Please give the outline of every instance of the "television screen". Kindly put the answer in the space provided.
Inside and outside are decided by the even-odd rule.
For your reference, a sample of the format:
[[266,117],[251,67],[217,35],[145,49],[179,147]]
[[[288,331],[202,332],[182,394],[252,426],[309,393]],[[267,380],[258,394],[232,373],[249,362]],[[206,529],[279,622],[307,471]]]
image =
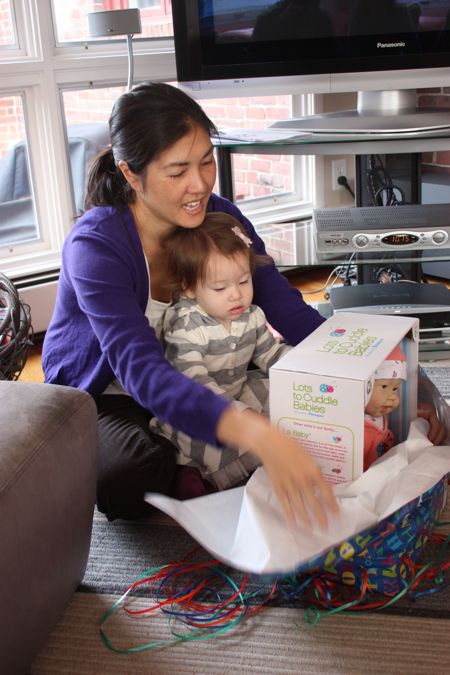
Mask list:
[[[224,80],[237,84],[249,78],[323,76],[318,85],[319,89],[333,91],[333,75],[355,73],[397,71],[397,82],[386,88],[399,88],[399,71],[435,69],[444,69],[445,84],[450,81],[450,0],[252,0],[245,2],[237,0],[178,0],[172,4],[178,81],[192,84],[192,89],[202,89]],[[436,84],[427,80],[429,86]]]

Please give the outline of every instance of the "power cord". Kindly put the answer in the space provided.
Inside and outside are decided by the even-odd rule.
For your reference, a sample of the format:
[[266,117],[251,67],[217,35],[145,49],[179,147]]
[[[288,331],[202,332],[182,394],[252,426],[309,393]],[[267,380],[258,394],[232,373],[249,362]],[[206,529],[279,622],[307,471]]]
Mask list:
[[26,362],[28,351],[32,343],[33,330],[31,322],[30,306],[22,302],[14,285],[4,274],[0,273],[0,380],[17,380]]
[[403,190],[397,185],[393,183],[392,178],[386,169],[379,155],[370,155],[369,166],[366,172],[367,183],[367,187],[373,206],[396,206],[405,204],[405,196]]
[[342,175],[337,178],[337,180],[338,184],[342,186],[349,191],[353,198],[355,198],[355,194],[351,188],[349,184],[346,176]]
[[312,290],[302,290],[302,295],[313,294],[323,292],[325,300],[329,299],[330,295],[329,291],[334,287],[339,280],[343,280],[342,286],[347,286],[356,284],[357,266],[351,262],[355,256],[353,252],[347,263],[337,266],[333,268],[324,284],[320,288]]

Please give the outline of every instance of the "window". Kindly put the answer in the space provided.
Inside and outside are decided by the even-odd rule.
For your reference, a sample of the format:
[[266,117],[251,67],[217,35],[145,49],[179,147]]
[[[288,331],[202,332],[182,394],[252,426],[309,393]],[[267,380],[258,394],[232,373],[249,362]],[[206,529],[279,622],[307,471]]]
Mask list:
[[[89,35],[87,14],[91,12],[115,10],[119,9],[140,8],[142,32],[137,38],[159,38],[173,36],[171,0],[65,0],[57,2],[53,2],[57,43],[62,44],[69,42],[83,42],[92,40]],[[95,40],[110,41],[110,38],[97,38]]]
[[[176,77],[170,0],[71,0],[42,2],[37,0],[0,0],[0,263],[2,271],[15,280],[58,271],[63,241],[83,206],[87,169],[89,160],[109,142],[107,123],[114,100],[125,89],[128,70],[126,38],[92,40],[89,36],[87,18],[88,12],[139,7],[143,32],[133,38],[134,66],[134,82],[150,79],[174,82]],[[269,209],[273,221],[304,212],[310,205],[309,170],[310,158],[242,154],[234,157],[235,192],[238,203],[255,224],[267,222]],[[263,127],[278,118],[306,113],[312,101],[307,97],[276,96],[259,98],[219,99],[200,102],[219,127]],[[8,193],[5,186],[13,184],[16,190]]]
[[0,32],[0,49],[7,47],[17,47],[17,42],[15,32],[15,25],[13,20],[12,7],[10,0],[3,0],[0,4],[1,27]]
[[14,252],[14,245],[19,242],[27,242],[38,238],[38,231],[29,167],[29,159],[24,120],[23,101],[20,94],[0,97],[0,242],[0,246],[8,246],[10,254]]
[[83,211],[85,192],[89,166],[93,158],[110,143],[108,121],[114,101],[125,91],[125,87],[121,87],[110,87],[82,90],[62,91],[63,106],[69,149],[70,165],[75,211],[77,215]]
[[[256,222],[266,222],[268,209],[273,219],[280,215],[288,217],[293,208],[297,214],[302,206],[309,208],[311,197],[305,181],[297,180],[298,176],[308,175],[310,159],[287,155],[237,154],[232,157],[235,200],[243,211]],[[124,91],[124,87],[109,87],[98,89],[63,91],[63,104],[71,157],[71,168],[75,203],[77,214],[82,210],[87,166],[81,162],[76,152],[78,144],[85,150],[86,163],[109,142],[107,123],[114,100]],[[275,96],[269,97],[205,100],[199,102],[219,128],[263,128],[274,120],[289,117],[292,113],[292,96]],[[215,190],[221,187],[216,183]]]
[[[307,178],[313,175],[314,159],[310,157],[272,154],[265,155],[260,153],[254,155],[241,153],[232,155],[234,199],[241,209],[255,224],[267,222],[267,218],[278,220],[300,215],[302,211],[310,210],[312,200],[311,181]],[[202,106],[218,128],[232,129],[236,128],[259,129],[265,128],[277,120],[289,118],[294,115],[305,115],[312,112],[313,98],[308,96],[295,98],[289,95],[242,97],[226,99],[199,100]]]
[[173,52],[171,6],[169,0],[138,3],[119,0],[66,0],[62,2],[42,2],[38,0],[0,0],[0,268],[13,280],[54,272],[59,269],[62,244],[83,204],[87,165],[92,156],[109,141],[106,125],[114,99],[123,91],[127,80],[128,62],[126,39],[94,41],[87,34],[87,12],[141,6],[143,32],[139,40],[134,40],[135,81],[147,79],[175,80],[175,62]]

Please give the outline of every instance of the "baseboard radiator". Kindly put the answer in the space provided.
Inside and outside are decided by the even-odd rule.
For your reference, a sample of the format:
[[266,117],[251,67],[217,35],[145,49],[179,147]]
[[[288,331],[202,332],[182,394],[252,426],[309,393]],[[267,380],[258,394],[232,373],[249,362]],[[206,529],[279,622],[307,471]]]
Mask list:
[[55,303],[59,274],[59,269],[45,273],[18,278],[12,280],[19,293],[21,299],[31,307],[31,316],[34,333],[37,336],[44,334],[49,324],[53,311]]

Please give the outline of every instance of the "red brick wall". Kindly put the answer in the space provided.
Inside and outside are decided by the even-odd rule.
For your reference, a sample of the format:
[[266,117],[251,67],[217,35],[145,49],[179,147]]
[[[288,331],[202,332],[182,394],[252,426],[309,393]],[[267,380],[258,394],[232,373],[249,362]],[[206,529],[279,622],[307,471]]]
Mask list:
[[21,99],[19,96],[0,96],[0,159],[7,153],[14,144],[24,138],[25,130],[23,119],[23,113]]
[[[449,124],[450,122],[450,87],[443,88],[423,89],[418,90],[418,103],[420,107],[427,108],[445,109],[449,110]],[[422,173],[439,173],[450,174],[450,151],[435,151],[422,154]]]
[[[236,200],[266,196],[282,192],[292,191],[292,157],[284,155],[267,155],[261,154],[255,155],[239,154],[233,156],[234,187]],[[262,129],[279,119],[285,119],[291,115],[290,96],[268,96],[261,97],[219,99],[201,102],[206,112],[219,128],[239,128]]]
[[10,4],[9,0],[0,0],[0,46],[9,45],[13,42],[14,36],[12,21],[11,19]]

